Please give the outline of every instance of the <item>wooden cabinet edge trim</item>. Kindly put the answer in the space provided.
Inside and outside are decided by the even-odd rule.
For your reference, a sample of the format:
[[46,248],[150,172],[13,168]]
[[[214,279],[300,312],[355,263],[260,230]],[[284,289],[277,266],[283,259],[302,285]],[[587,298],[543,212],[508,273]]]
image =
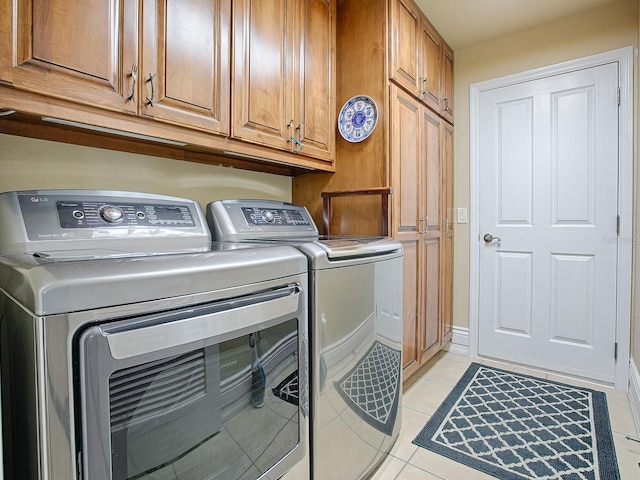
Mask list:
[[[229,156],[237,165],[265,166],[265,171],[271,170],[273,165],[287,169],[292,175],[315,172],[335,172],[335,161],[325,161],[278,151],[257,145],[238,141],[225,136],[201,131],[123,113],[92,109],[83,105],[79,105],[29,92],[15,90],[11,87],[0,85],[0,108],[15,110],[24,116],[21,121],[31,121],[35,124],[41,123],[40,117],[51,117],[86,124],[181,142],[190,145],[185,150],[200,150],[202,155],[208,154],[221,157]],[[105,135],[94,135],[99,138]],[[253,170],[261,170],[257,168],[249,168]]]

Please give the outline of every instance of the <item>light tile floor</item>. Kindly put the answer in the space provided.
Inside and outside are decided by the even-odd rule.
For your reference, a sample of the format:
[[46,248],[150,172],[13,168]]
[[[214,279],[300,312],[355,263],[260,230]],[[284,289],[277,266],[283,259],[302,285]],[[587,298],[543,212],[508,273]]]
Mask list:
[[[456,480],[495,480],[495,478],[414,445],[412,441],[448,394],[473,360],[465,356],[441,351],[404,384],[402,427],[398,440],[377,471],[372,475],[371,480],[429,480],[433,479]],[[477,362],[553,380],[576,385],[581,385],[606,392],[618,462],[622,480],[640,480],[640,443],[626,438],[627,436],[638,438],[627,394],[612,389],[592,384],[579,382],[572,379],[510,365],[476,359]]]

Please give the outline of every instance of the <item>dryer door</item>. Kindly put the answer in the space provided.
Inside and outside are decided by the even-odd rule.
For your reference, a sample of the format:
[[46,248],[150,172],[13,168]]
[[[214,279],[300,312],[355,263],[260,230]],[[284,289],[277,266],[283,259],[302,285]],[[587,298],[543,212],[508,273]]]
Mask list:
[[238,479],[278,478],[304,455],[306,446],[303,417],[305,401],[299,401],[298,382],[306,382],[305,368],[298,360],[306,357],[304,299],[299,287],[293,286],[250,296],[94,326],[82,332],[78,343],[80,412],[82,425],[81,456],[85,478],[118,480],[191,478],[195,480],[213,478]]

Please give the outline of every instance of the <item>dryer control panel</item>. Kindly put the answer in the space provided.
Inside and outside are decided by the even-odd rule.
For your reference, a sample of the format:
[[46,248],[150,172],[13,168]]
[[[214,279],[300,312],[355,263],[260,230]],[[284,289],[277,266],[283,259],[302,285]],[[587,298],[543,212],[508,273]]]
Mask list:
[[[93,228],[118,226],[122,228],[134,228],[140,226],[160,226],[195,227],[192,210],[186,205],[168,205],[148,203],[128,203],[97,201],[71,201],[67,200],[56,202],[57,211],[61,228]],[[21,202],[21,207],[29,209],[31,205],[26,200]]]
[[11,252],[42,253],[49,257],[52,252],[97,250],[127,253],[159,254],[210,250],[211,239],[204,215],[199,205],[192,200],[175,197],[133,192],[78,190],[40,190],[7,192],[0,194],[0,255]]

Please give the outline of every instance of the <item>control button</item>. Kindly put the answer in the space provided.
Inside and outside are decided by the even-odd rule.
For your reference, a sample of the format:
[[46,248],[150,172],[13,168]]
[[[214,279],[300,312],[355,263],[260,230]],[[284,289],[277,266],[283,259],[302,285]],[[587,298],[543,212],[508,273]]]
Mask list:
[[105,221],[109,223],[118,223],[122,221],[124,216],[124,213],[121,208],[114,206],[106,205],[100,208],[100,217]]
[[84,212],[79,210],[74,210],[73,213],[72,212],[74,218],[79,219],[83,219],[84,217]]
[[275,217],[273,213],[273,212],[265,210],[265,211],[262,212],[262,215],[264,219],[267,223],[272,223],[275,221]]
[[136,217],[139,219],[144,219],[146,215],[145,214],[145,213],[141,211],[137,211],[139,212],[136,212]]

